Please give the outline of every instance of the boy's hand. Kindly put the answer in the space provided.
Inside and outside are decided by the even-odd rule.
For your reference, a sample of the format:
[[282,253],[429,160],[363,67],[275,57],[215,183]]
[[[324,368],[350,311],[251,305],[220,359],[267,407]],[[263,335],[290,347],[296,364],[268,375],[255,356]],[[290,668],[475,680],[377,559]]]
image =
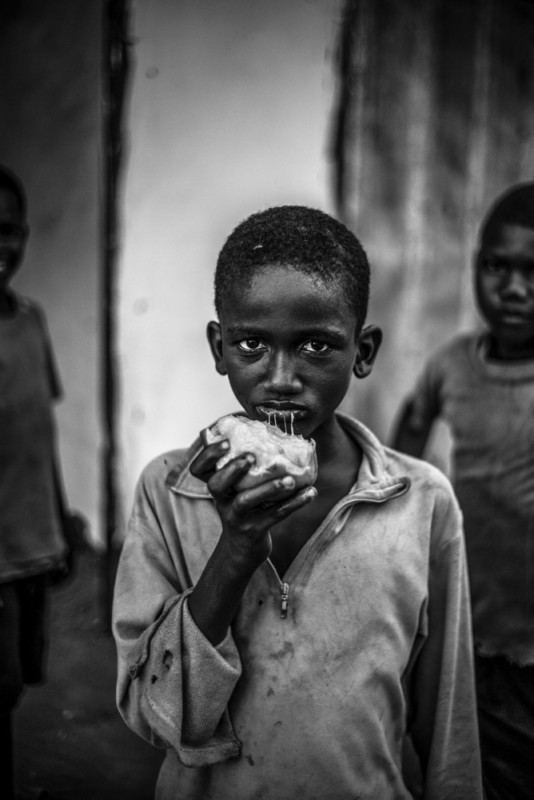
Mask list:
[[190,466],[191,474],[208,484],[222,523],[222,532],[215,549],[188,599],[189,610],[196,624],[212,644],[218,644],[225,636],[243,594],[254,571],[270,556],[272,547],[270,528],[314,498],[317,492],[312,486],[296,491],[293,477],[288,476],[276,478],[248,489],[239,490],[235,487],[253,464],[253,455],[245,453],[231,460],[218,471],[216,465],[229,448],[228,440],[222,440],[206,446]]
[[239,553],[263,561],[270,555],[271,547],[269,529],[314,498],[317,492],[314,487],[307,487],[296,491],[294,478],[290,476],[280,477],[251,488],[240,491],[235,487],[254,463],[254,455],[245,453],[233,459],[219,470],[215,469],[217,462],[228,450],[229,445],[226,439],[206,446],[193,462],[190,469],[193,475],[206,483],[215,502],[222,524],[222,536],[227,539],[227,543]]

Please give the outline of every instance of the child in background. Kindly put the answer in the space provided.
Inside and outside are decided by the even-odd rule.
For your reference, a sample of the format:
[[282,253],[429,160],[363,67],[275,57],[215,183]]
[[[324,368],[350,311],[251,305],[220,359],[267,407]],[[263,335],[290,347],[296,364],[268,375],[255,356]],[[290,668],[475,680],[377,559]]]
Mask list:
[[479,800],[482,796],[466,568],[460,514],[448,480],[432,466],[386,449],[362,423],[337,411],[353,375],[361,380],[370,373],[382,338],[379,328],[365,323],[369,289],[369,264],[360,243],[346,227],[321,211],[298,206],[281,206],[251,216],[233,231],[219,255],[215,280],[217,320],[208,324],[208,337],[217,372],[226,376],[247,417],[257,420],[275,419],[282,431],[293,422],[296,433],[316,441],[319,470],[315,486],[297,489],[290,475],[247,489],[237,488],[254,461],[250,453],[238,456],[217,471],[216,465],[228,448],[227,440],[169,452],[151,462],[141,476],[116,578],[113,627],[118,649],[118,706],[128,726],[154,745],[167,749],[156,789],[157,800],[352,800],[356,797],[398,800],[414,797],[403,768],[403,749],[409,734],[420,760],[424,800]]
[[534,183],[517,185],[496,200],[481,226],[474,268],[476,302],[486,325],[485,332],[456,336],[431,357],[400,415],[393,443],[398,449],[421,457],[435,420],[441,416],[449,425],[453,441],[453,482],[464,517],[472,605],[480,731],[485,788],[488,800],[532,800],[534,793],[534,229]]
[[61,394],[43,311],[33,302],[20,296],[10,288],[11,279],[21,264],[28,235],[25,192],[18,178],[7,169],[0,167],[0,798],[10,800],[14,797],[13,776],[12,713],[26,684],[34,684],[43,681],[43,660],[45,643],[47,586],[66,574],[69,553],[63,533],[68,520],[62,493],[57,460],[52,404]]

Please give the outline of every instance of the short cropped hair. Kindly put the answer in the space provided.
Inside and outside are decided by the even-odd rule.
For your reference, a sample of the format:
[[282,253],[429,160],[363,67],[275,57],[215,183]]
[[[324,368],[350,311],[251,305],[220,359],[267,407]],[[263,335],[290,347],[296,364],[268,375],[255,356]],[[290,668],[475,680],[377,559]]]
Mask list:
[[25,191],[22,182],[13,172],[3,165],[0,165],[0,190],[5,190],[10,192],[16,197],[22,217],[25,219],[27,212],[27,200]]
[[487,212],[480,227],[479,236],[479,242],[483,243],[491,231],[504,225],[514,225],[534,229],[534,182],[526,182],[515,185],[496,198]]
[[369,296],[370,270],[366,253],[356,236],[343,224],[329,215],[317,209],[295,205],[283,205],[255,213],[240,223],[232,232],[221,249],[217,262],[215,274],[215,308],[220,317],[223,304],[235,286],[249,286],[256,270],[266,266],[289,266],[328,283],[335,281],[342,287],[349,307],[353,310],[360,328],[364,323],[367,312]]

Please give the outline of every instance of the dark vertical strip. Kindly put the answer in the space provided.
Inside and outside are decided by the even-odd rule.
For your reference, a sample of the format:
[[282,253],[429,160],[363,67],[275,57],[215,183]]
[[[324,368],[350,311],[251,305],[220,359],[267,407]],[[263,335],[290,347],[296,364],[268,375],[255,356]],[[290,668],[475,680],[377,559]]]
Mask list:
[[102,250],[102,335],[101,346],[102,368],[102,415],[103,419],[102,474],[103,478],[102,497],[103,526],[105,533],[105,619],[108,626],[111,618],[112,591],[116,562],[114,540],[118,518],[117,435],[117,384],[116,345],[116,288],[119,245],[119,221],[118,206],[121,169],[123,162],[123,114],[129,69],[128,35],[129,27],[129,0],[108,0],[104,6],[103,57],[103,165]]
[[344,217],[345,208],[347,168],[346,161],[347,139],[354,79],[352,65],[356,24],[355,23],[358,13],[358,0],[345,0],[339,42],[337,52],[338,97],[333,116],[333,121],[330,153],[333,164],[333,193],[336,212],[340,219]]

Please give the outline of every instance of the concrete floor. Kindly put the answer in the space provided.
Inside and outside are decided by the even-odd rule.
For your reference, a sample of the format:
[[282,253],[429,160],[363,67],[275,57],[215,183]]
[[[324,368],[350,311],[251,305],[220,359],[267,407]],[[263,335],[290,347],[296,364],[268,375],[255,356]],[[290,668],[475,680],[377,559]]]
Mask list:
[[101,560],[92,550],[80,554],[76,575],[70,584],[51,590],[48,667],[48,678],[45,684],[27,689],[15,714],[15,754],[16,788],[21,798],[36,798],[43,788],[48,794],[40,796],[61,800],[152,800],[162,753],[141,740],[127,728],[117,712],[114,697],[116,664],[114,643],[107,624],[107,602]]

